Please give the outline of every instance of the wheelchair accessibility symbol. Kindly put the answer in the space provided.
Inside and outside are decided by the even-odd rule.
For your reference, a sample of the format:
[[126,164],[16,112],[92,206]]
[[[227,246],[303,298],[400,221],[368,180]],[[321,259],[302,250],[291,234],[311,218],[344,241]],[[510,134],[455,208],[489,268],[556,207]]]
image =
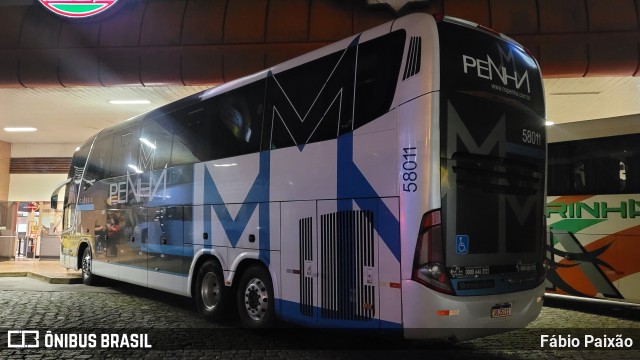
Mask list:
[[468,254],[469,248],[469,236],[467,235],[456,235],[456,254]]

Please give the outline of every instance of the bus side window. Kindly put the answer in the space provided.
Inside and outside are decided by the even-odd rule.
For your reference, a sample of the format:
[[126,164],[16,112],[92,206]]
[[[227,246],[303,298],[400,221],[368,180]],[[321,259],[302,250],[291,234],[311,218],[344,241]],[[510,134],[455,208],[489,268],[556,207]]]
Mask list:
[[640,134],[627,135],[563,142],[549,144],[548,165],[549,169],[548,180],[548,195],[603,194],[636,193],[640,191]]
[[588,193],[605,194],[620,193],[619,160],[606,156],[602,156],[602,157],[589,159],[591,160],[587,162],[587,167],[585,171],[588,183]]
[[587,188],[585,170],[585,164],[582,162],[577,162],[573,164],[573,188],[575,192],[581,193],[585,192]]
[[96,181],[99,181],[107,177],[110,166],[111,158],[112,136],[107,136],[102,138],[97,139],[92,149],[88,160],[87,167],[84,178],[86,180],[83,185],[84,190],[85,189]]
[[293,68],[277,73],[267,79],[264,142],[269,149],[281,148],[334,139],[340,134],[353,128],[353,115],[354,77],[357,48],[354,46],[325,56]]
[[260,151],[260,139],[262,131],[264,88],[264,81],[258,81],[206,100],[193,106],[177,111],[172,114],[176,120],[175,125],[171,161],[171,166],[214,160],[252,153]]
[[576,193],[578,188],[584,187],[584,180],[579,176],[580,171],[585,171],[577,168],[576,160],[574,156],[574,147],[572,142],[566,143],[555,143],[549,144],[548,165],[548,195],[563,195]]
[[204,108],[199,103],[198,105],[174,112],[172,115],[175,120],[174,126],[172,130],[174,134],[171,154],[170,165],[173,166],[196,163],[196,162],[205,161],[214,157],[213,149],[216,145],[211,139],[210,135],[212,126],[212,121],[207,121]]
[[168,165],[171,156],[172,132],[170,114],[157,118],[144,120],[139,141],[138,169],[143,172],[161,169]]
[[624,193],[640,193],[640,144],[634,144],[634,146],[630,146],[627,150],[627,156],[624,161],[624,170],[625,184]]
[[381,116],[389,111],[394,97],[403,55],[406,33],[403,29],[383,36],[358,44],[358,57],[357,66],[354,128],[357,128]]
[[229,92],[217,98],[218,102],[214,113],[209,113],[218,121],[214,122],[213,135],[216,142],[227,143],[228,146],[217,147],[218,157],[225,157],[241,155],[259,151],[262,132],[265,86],[267,82],[261,80]]
[[116,177],[125,175],[128,173],[135,173],[138,168],[138,160],[139,127],[132,127],[119,132],[115,133],[113,137],[113,142],[110,177]]
[[83,173],[87,164],[87,159],[91,145],[91,141],[82,145],[79,150],[76,151],[73,156],[70,169],[67,177],[73,179],[66,187],[65,192],[64,204],[76,203],[80,185],[82,182]]

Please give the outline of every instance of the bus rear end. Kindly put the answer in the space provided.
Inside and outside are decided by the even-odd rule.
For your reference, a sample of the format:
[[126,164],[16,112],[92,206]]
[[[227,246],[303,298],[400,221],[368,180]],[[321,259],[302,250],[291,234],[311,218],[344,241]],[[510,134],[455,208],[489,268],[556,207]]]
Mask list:
[[441,207],[428,211],[423,215],[413,261],[412,279],[403,283],[404,320],[407,337],[434,337],[440,335],[461,340],[523,327],[536,318],[541,310],[545,269],[543,265],[546,136],[542,79],[537,63],[521,46],[504,36],[475,24],[446,18],[438,23],[440,61],[439,134],[440,191]]

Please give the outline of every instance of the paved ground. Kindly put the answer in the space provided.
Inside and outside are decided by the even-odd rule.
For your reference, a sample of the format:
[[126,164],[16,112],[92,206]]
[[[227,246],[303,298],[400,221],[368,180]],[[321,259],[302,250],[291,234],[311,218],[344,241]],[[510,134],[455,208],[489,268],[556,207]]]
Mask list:
[[[154,359],[158,358],[317,359],[599,359],[640,359],[640,309],[635,306],[615,306],[548,300],[540,317],[527,329],[461,343],[451,343],[447,341],[408,341],[383,337],[285,327],[265,333],[258,333],[239,328],[237,319],[232,318],[220,324],[209,323],[198,316],[189,299],[111,281],[99,287],[89,287],[79,284],[51,284],[25,277],[17,278],[0,278],[0,359],[82,359],[115,358]],[[146,333],[153,348],[133,350],[111,349],[8,349],[7,330],[40,330],[40,345],[47,330],[58,336],[60,341],[72,334],[95,334],[99,348],[101,332],[125,334],[132,340],[133,334]],[[617,334],[634,340],[633,349],[612,350],[540,348],[540,336],[544,334],[583,339],[583,335],[602,335],[602,328],[611,339]]]
[[62,284],[77,283],[81,283],[81,272],[67,269],[61,266],[59,260],[44,260],[19,258],[15,260],[0,261],[0,277],[11,277],[28,276],[45,282]]

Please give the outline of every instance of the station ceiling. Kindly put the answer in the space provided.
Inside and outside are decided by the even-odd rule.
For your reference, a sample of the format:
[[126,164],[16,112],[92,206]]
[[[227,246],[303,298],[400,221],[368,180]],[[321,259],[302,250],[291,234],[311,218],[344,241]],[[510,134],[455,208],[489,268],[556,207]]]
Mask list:
[[[91,20],[73,21],[51,14],[34,0],[5,0],[0,3],[0,126],[34,126],[40,131],[24,134],[0,132],[0,140],[12,143],[79,143],[102,128],[204,89],[256,71],[392,19],[408,11],[441,12],[485,25],[511,36],[533,52],[540,62],[544,77],[549,119],[559,124],[578,122],[591,124],[594,132],[607,126],[607,118],[632,117],[640,112],[640,83],[635,76],[639,69],[640,27],[638,4],[633,0],[444,0],[412,4],[398,14],[385,6],[370,6],[366,0],[128,0],[110,14]],[[151,103],[142,105],[112,105],[107,100],[146,99]]]

